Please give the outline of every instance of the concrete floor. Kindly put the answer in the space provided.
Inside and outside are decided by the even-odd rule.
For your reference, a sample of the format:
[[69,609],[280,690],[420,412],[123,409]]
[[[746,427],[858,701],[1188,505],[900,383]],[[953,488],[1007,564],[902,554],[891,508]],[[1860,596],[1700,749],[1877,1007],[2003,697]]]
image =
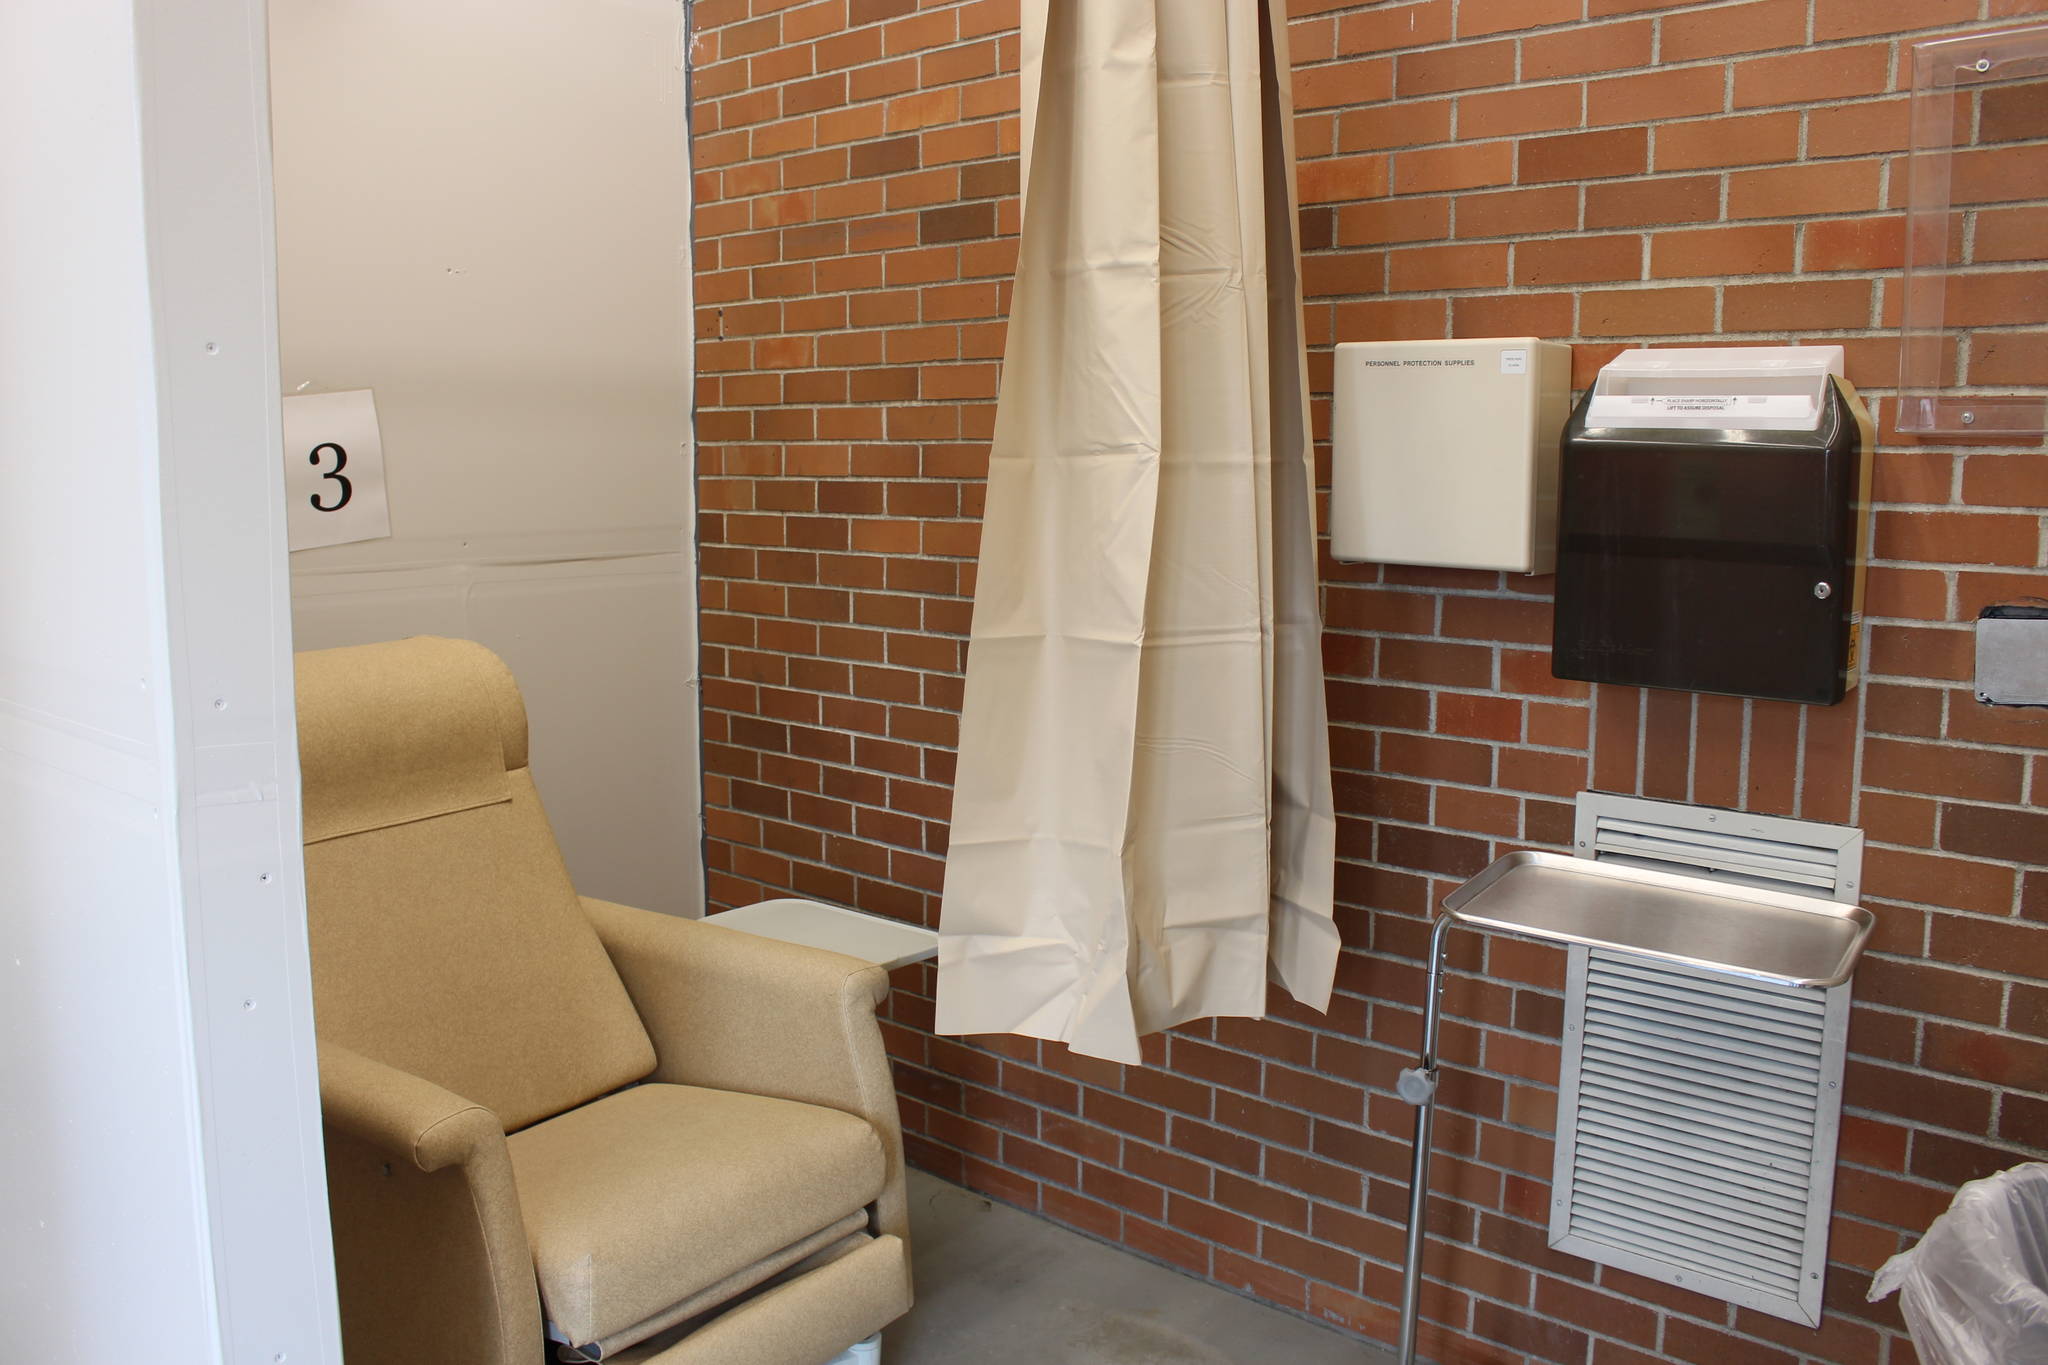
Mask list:
[[916,1306],[885,1333],[882,1365],[1274,1365],[1382,1365],[1392,1358],[1339,1333],[1099,1243],[920,1172],[909,1173]]

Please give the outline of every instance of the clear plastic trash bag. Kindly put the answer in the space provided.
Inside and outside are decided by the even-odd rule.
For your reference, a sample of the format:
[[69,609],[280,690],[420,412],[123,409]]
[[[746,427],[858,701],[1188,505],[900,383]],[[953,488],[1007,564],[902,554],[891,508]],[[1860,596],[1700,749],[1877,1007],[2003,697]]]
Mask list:
[[1875,1275],[1868,1298],[1873,1301],[1900,1290],[1900,1307],[1923,1365],[2048,1365],[2048,1163],[2027,1163],[1964,1185],[1916,1245],[1890,1259]]

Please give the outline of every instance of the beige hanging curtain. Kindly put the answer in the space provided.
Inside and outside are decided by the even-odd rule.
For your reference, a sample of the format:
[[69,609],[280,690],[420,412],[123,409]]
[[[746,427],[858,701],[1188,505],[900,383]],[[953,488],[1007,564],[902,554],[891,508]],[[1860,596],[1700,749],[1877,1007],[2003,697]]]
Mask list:
[[937,1025],[942,1033],[1011,1032],[1068,1042],[1078,1052],[1135,1063],[1139,1036],[1203,1015],[1263,1015],[1269,973],[1302,1002],[1326,1009],[1340,944],[1332,919],[1334,836],[1322,673],[1284,14],[1275,0],[1025,0],[1023,18],[1024,208],[1020,259],[991,459],[941,921]]

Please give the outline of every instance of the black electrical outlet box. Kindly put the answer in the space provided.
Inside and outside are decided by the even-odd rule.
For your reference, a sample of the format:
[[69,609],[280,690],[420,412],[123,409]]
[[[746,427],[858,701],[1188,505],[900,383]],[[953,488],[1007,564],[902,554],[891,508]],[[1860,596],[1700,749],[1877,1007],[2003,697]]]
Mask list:
[[[1563,435],[1553,671],[1561,678],[1833,705],[1855,686],[1859,668],[1863,530],[1872,442],[1868,416],[1844,380],[1828,375],[1813,430],[1592,426],[1593,389],[1577,404]],[[1707,398],[1739,421],[1742,399]]]

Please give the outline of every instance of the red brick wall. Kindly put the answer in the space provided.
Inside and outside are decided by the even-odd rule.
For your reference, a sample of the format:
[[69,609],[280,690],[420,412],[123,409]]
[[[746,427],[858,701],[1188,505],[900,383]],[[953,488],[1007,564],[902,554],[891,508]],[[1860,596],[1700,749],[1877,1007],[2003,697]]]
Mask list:
[[[2048,588],[2042,550],[2048,455],[2026,448],[1893,442],[1878,455],[1868,683],[1827,710],[1556,681],[1548,670],[1550,582],[1494,574],[1326,564],[1329,669],[1341,828],[1341,993],[1327,1020],[1277,998],[1271,1020],[1205,1022],[1150,1041],[1148,1067],[1123,1069],[1027,1040],[932,1037],[929,968],[900,974],[889,1027],[915,1163],[1150,1256],[1343,1326],[1386,1336],[1396,1295],[1409,1111],[1388,1090],[1417,1037],[1424,919],[1436,896],[1507,848],[1563,845],[1582,786],[1861,824],[1870,838],[1865,885],[1882,928],[1857,984],[1825,1327],[1816,1333],[1548,1251],[1543,1229],[1559,1033],[1560,954],[1504,940],[1453,985],[1428,1313],[1452,1327],[1458,1361],[1909,1361],[1894,1307],[1861,1302],[1871,1271],[1939,1211],[1956,1183],[2043,1152],[2048,1136],[2048,721],[2048,713],[1985,709],[1971,695],[1971,619],[1984,603]],[[794,892],[935,923],[977,530],[1016,228],[1016,0],[697,0],[695,61],[706,789],[714,903]],[[1908,45],[1918,37],[2037,10],[2015,0],[1426,0],[1404,4],[1293,0],[1308,311],[1322,432],[1332,340],[1528,333],[1576,341],[1580,382],[1622,344],[1694,340],[1843,342],[1854,381],[1881,399],[1894,378]],[[1970,182],[1988,196],[2042,197],[2039,145]],[[2005,289],[2012,321],[2047,323],[2034,292]]]

